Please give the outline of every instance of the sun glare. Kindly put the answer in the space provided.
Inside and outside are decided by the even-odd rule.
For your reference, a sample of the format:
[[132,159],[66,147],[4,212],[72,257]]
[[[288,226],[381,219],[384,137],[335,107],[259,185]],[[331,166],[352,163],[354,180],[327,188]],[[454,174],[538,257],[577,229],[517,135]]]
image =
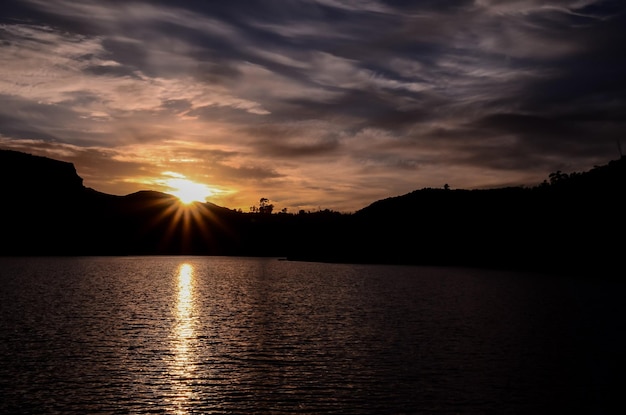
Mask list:
[[182,203],[187,204],[198,201],[199,202],[205,202],[208,197],[212,196],[215,192],[207,186],[203,184],[194,182],[185,178],[176,177],[166,180],[165,182],[168,187],[172,189],[169,193],[177,197]]

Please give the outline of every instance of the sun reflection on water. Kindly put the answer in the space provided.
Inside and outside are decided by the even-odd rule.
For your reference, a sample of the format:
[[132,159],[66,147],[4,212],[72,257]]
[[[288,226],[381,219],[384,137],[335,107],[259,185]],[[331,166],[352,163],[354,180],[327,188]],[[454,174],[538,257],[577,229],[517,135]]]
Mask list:
[[185,263],[180,266],[178,276],[178,288],[177,311],[177,318],[178,322],[177,329],[177,334],[179,338],[187,338],[193,335],[193,328],[191,324],[193,307],[193,267],[189,264]]
[[173,399],[177,414],[185,414],[189,412],[185,409],[189,405],[194,393],[191,382],[194,376],[194,366],[193,351],[195,338],[194,329],[194,269],[191,264],[183,263],[178,270],[177,299],[175,313],[176,323],[174,329],[172,345],[173,359],[171,370],[172,384],[174,394]]

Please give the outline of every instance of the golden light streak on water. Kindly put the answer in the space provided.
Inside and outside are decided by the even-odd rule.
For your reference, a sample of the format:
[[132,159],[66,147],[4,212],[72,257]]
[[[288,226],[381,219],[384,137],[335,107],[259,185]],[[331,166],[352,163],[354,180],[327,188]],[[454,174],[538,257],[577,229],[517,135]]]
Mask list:
[[173,396],[173,403],[176,409],[175,413],[181,415],[189,413],[186,409],[193,397],[194,392],[190,382],[193,378],[195,369],[193,353],[195,339],[194,324],[194,267],[187,263],[182,263],[178,270],[177,298],[175,316],[176,322],[173,335],[172,350],[174,356],[171,369]]

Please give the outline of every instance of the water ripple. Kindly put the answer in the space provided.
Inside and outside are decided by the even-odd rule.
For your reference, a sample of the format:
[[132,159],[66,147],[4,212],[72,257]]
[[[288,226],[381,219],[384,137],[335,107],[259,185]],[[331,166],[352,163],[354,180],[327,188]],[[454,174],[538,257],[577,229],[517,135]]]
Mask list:
[[552,282],[518,274],[414,267],[387,267],[297,263],[258,258],[66,258],[2,259],[0,305],[0,412],[39,414],[200,414],[394,414],[575,413],[594,405],[590,372],[577,365],[584,357],[580,344],[580,324],[570,321],[578,305]]

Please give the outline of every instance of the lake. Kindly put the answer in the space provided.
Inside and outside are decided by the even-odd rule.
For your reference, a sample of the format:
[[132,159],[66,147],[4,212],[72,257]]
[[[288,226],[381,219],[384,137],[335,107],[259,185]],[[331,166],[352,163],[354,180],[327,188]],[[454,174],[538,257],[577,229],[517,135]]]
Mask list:
[[527,273],[461,268],[359,265],[283,261],[273,258],[213,257],[110,257],[38,258],[0,258],[0,413],[61,414],[499,414],[609,413],[624,386],[626,309],[624,283],[572,279]]

